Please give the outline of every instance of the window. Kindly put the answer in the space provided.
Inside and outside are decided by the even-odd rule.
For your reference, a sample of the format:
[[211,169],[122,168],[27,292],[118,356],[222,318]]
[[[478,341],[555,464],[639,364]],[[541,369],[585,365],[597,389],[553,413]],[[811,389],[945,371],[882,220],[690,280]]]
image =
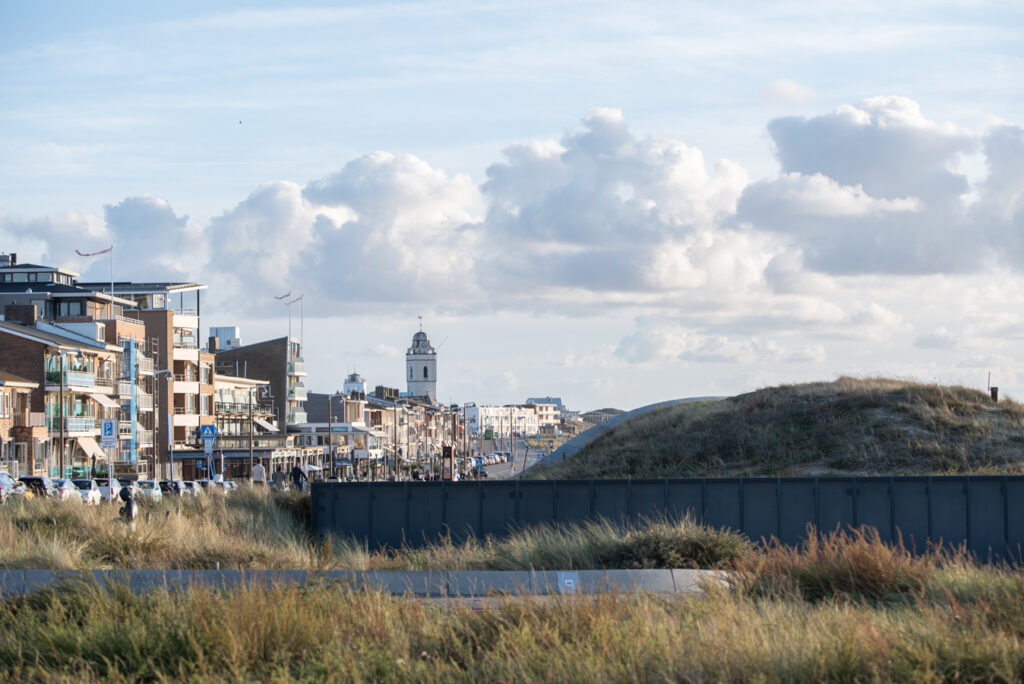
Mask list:
[[207,416],[212,415],[212,395],[207,394],[203,394],[201,397],[201,415]]
[[423,377],[424,379],[428,379],[428,369],[425,365],[423,368]]
[[411,366],[409,369],[409,379],[410,381],[413,380],[413,370]]
[[58,303],[58,316],[63,317],[83,316],[83,301],[62,301]]

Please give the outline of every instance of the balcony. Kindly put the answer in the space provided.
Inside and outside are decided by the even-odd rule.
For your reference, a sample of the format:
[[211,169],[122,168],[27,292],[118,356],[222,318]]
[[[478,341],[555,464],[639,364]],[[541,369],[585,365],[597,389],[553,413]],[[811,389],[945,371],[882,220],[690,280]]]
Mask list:
[[303,386],[298,386],[294,387],[289,387],[287,394],[287,399],[290,401],[304,401],[307,399],[308,395],[307,389]]
[[288,414],[286,419],[287,423],[307,423],[307,416],[306,412],[302,411],[296,411]]
[[[99,432],[99,422],[95,417],[89,416],[73,416],[64,418],[64,427],[66,432]],[[46,427],[52,432],[59,432],[61,423],[59,417],[48,417],[46,421]]]
[[307,376],[307,367],[305,363],[302,359],[296,359],[287,364],[287,374],[294,376]]
[[150,358],[140,357],[138,360],[138,374],[151,375],[154,373],[155,367],[154,361]]
[[29,412],[26,411],[13,413],[13,425],[16,427],[47,427],[46,415],[42,412]]
[[118,394],[123,397],[128,397],[131,395],[133,382],[130,380],[119,380],[117,386]]
[[152,411],[154,407],[154,401],[152,395],[136,391],[136,406],[137,410]]
[[[249,403],[225,402],[215,402],[215,413],[220,414],[231,414],[248,415],[250,408]],[[274,407],[272,403],[254,403],[252,406],[252,411],[254,415],[276,415]]]
[[[114,384],[113,378],[94,375],[93,373],[80,371],[65,371],[63,375],[63,385],[66,387],[93,387],[97,386],[113,388]],[[60,371],[48,371],[46,374],[46,382],[48,387],[58,387],[62,384]]]

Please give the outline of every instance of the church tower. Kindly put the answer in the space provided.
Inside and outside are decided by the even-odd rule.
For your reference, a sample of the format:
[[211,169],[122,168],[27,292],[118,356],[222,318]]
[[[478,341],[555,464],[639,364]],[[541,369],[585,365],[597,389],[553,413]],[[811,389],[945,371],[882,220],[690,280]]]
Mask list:
[[406,366],[407,392],[409,396],[429,397],[430,401],[436,404],[437,396],[437,369],[436,350],[431,344],[428,336],[422,329],[422,322],[420,329],[412,338],[412,345],[408,348],[406,356]]

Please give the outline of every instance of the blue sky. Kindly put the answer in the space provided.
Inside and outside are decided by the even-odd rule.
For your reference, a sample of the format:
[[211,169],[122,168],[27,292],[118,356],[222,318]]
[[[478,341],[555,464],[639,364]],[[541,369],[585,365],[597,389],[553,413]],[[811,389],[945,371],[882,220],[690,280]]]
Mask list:
[[306,340],[314,390],[327,390],[354,366],[374,384],[401,384],[402,359],[419,313],[442,350],[440,395],[458,401],[516,401],[531,395],[562,394],[575,407],[632,406],[678,396],[735,393],[778,382],[826,379],[841,373],[898,375],[978,385],[991,369],[1006,392],[1024,391],[1024,372],[1013,351],[1020,334],[1020,164],[1015,162],[1024,102],[1021,6],[981,2],[756,3],[468,2],[380,3],[39,3],[4,3],[0,12],[0,248],[100,275],[107,267],[78,261],[73,250],[119,244],[118,278],[187,277],[210,283],[205,323],[241,325],[247,342],[280,333],[286,325],[271,296],[290,289],[307,293]]

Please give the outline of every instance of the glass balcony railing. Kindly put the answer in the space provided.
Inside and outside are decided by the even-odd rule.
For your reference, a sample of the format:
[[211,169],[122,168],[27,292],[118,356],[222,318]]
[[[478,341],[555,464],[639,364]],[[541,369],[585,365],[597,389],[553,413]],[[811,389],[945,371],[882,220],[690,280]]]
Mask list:
[[[95,431],[99,429],[98,421],[95,417],[82,416],[66,417],[64,425],[66,431],[71,432],[82,432]],[[47,428],[52,432],[60,431],[60,417],[47,417],[46,424]]]
[[[113,378],[98,376],[88,372],[76,371],[65,371],[63,382],[64,386],[113,386],[115,382]],[[49,371],[46,375],[46,382],[50,385],[61,385],[61,373],[58,371]]]
[[307,423],[307,415],[304,411],[300,412],[292,412],[287,415],[287,423]]
[[288,389],[287,398],[292,401],[305,401],[308,397],[308,393],[306,387],[293,387]]
[[300,374],[305,375],[307,372],[307,367],[304,361],[300,360],[294,360],[287,365],[287,372],[290,374]]

